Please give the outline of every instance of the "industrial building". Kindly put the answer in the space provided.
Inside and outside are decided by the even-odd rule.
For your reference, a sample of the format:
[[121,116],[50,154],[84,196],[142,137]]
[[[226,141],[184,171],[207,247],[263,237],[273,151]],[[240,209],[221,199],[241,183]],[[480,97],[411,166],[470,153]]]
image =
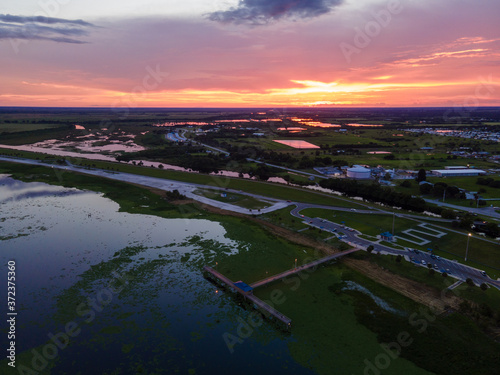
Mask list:
[[340,168],[332,167],[317,167],[312,169],[316,170],[315,171],[329,177],[337,176],[341,176],[343,173],[341,169]]
[[475,169],[447,169],[443,170],[432,170],[431,172],[437,176],[440,177],[447,177],[468,176],[477,176],[484,175],[487,173],[483,170]]

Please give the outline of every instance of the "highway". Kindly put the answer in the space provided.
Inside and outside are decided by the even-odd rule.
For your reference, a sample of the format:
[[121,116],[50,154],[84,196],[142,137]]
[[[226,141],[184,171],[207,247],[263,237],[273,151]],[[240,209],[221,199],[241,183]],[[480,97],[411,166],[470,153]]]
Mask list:
[[479,208],[471,207],[467,207],[451,204],[434,199],[424,199],[426,202],[436,204],[436,205],[450,208],[455,209],[459,211],[465,211],[479,215],[488,216],[498,219],[500,219],[500,213],[496,211],[494,207],[485,207]]
[[228,156],[230,155],[230,153],[222,149],[204,144],[200,142],[193,140],[185,138],[180,132],[173,132],[165,134],[165,137],[167,140],[175,142],[184,142],[188,141],[201,146],[220,153],[224,154]]

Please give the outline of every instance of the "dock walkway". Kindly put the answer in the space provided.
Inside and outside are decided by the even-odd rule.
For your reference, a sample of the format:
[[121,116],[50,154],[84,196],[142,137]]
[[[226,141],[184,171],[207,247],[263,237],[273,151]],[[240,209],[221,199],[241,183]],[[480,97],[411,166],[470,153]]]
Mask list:
[[261,311],[267,318],[271,316],[279,320],[285,324],[288,330],[291,326],[291,319],[286,316],[278,311],[268,304],[252,294],[252,291],[246,291],[235,285],[235,283],[225,276],[212,268],[206,265],[204,268],[205,271],[213,276],[217,279],[236,291],[247,299],[254,303],[254,307]]
[[240,281],[234,282],[216,270],[208,266],[204,266],[204,271],[208,274],[240,294],[245,298],[253,302],[255,308],[267,317],[273,317],[284,323],[289,330],[291,326],[291,319],[281,313],[272,307],[272,306],[253,295],[253,289],[273,282],[298,273],[307,269],[309,269],[343,256],[354,252],[360,250],[359,248],[355,248],[346,251],[333,254],[309,263],[286,271],[259,281],[250,285],[248,285]]
[[286,277],[303,271],[307,269],[312,268],[324,263],[328,262],[332,260],[357,251],[361,249],[355,248],[346,251],[333,254],[317,260],[283,272],[279,274],[274,275],[262,280],[256,282],[250,285],[253,289],[273,282],[282,279]]

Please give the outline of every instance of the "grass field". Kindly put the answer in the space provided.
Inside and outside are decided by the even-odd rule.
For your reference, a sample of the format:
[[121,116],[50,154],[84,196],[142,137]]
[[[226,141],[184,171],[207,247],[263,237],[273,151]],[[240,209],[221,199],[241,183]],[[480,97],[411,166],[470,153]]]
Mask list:
[[[366,235],[375,236],[386,231],[392,232],[393,215],[365,214],[359,214],[351,212],[344,212],[310,208],[300,212],[308,217],[321,217],[340,224],[343,222],[347,227],[351,227],[360,231]],[[420,233],[416,234],[422,238],[431,242],[421,246],[411,242],[398,239],[397,244],[403,246],[410,247],[425,251],[430,247],[437,254],[450,259],[456,259],[464,263],[465,254],[467,246],[467,232],[463,231],[460,233],[450,232],[452,224],[440,223],[439,228],[432,224],[429,227],[448,234],[440,238]],[[477,236],[473,236],[469,240],[468,264],[485,270],[491,277],[495,278],[500,277],[500,244],[493,242],[487,241]],[[426,229],[423,229],[418,226],[419,222],[409,219],[395,217],[395,229],[394,234],[404,238],[413,239],[402,231],[409,229],[415,229],[420,231],[431,232]]]
[[290,215],[291,208],[287,207],[280,210],[277,210],[273,212],[264,214],[259,217],[270,221],[278,225],[280,225],[290,230],[297,231],[306,229],[305,233],[307,231],[308,225],[304,224],[302,220],[297,218]]
[[[75,133],[74,126],[68,125],[62,125],[55,127],[39,127],[35,130],[32,129],[25,132],[8,132],[0,136],[0,144],[11,145],[20,145],[31,144],[51,139],[62,139]],[[22,126],[30,127],[31,124],[22,124]]]
[[[366,253],[358,253],[356,257],[361,257],[382,267],[387,270],[423,284],[433,287],[440,291],[444,290],[457,281],[456,279],[449,276],[445,277],[438,272],[431,272],[426,268],[418,266],[404,260],[398,263],[395,256],[382,256],[370,255]],[[477,304],[486,304],[496,311],[500,311],[500,292],[497,288],[491,287],[484,291],[477,286],[472,287],[464,283],[451,291],[454,295]]]
[[14,123],[0,123],[0,134],[3,133],[30,132],[28,131],[56,128],[62,126],[59,124],[42,124],[20,123],[22,124]]
[[231,193],[223,193],[226,195],[222,197],[222,193],[220,191],[201,189],[197,189],[194,193],[208,198],[222,202],[227,203],[233,204],[238,206],[250,209],[260,209],[268,207],[272,205],[271,203],[261,201],[249,196],[239,194]]
[[[485,189],[487,191],[479,194],[481,197],[486,199],[493,198],[500,198],[500,189],[477,184],[476,182],[479,177],[448,177],[444,178],[430,177],[426,180],[431,183],[443,182],[450,186],[456,186],[471,192],[477,192],[481,189]],[[412,186],[409,188],[400,187],[399,185],[400,181],[395,181],[396,185],[395,190],[400,192],[404,192],[415,195],[420,195],[418,182],[411,180]],[[471,200],[462,200],[449,198],[445,197],[445,202],[465,206],[465,207],[470,206],[470,202],[475,208],[475,203]],[[442,197],[438,197],[428,196],[428,198],[433,198],[442,200]],[[500,177],[491,176],[494,180],[500,180]]]
[[[309,217],[319,217],[324,218],[339,224],[344,223],[347,227],[351,227],[358,230],[367,235],[376,236],[383,232],[387,231],[392,232],[393,215],[375,214],[359,214],[351,212],[334,211],[330,210],[313,208],[309,208],[301,211],[301,213]],[[395,233],[396,235],[403,230],[408,229],[417,225],[416,221],[396,217],[394,221],[395,225]]]
[[471,287],[465,283],[460,285],[460,286],[453,290],[456,295],[478,304],[485,303],[497,311],[500,311],[500,291],[496,288],[489,288],[484,291],[477,287]]
[[396,274],[402,275],[407,278],[423,284],[431,286],[439,290],[442,290],[453,284],[457,280],[450,277],[443,277],[441,273],[436,272],[430,273],[428,269],[414,264],[403,259],[399,262],[396,262],[396,256],[389,255],[385,256],[379,256],[372,254],[360,253],[368,260]]

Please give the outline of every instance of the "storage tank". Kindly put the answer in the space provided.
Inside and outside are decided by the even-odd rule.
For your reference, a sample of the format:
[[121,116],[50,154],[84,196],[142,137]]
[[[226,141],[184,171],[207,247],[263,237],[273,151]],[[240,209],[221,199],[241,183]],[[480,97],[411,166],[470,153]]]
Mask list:
[[348,178],[359,179],[369,179],[371,176],[371,170],[367,168],[361,167],[354,167],[347,169],[347,176]]

